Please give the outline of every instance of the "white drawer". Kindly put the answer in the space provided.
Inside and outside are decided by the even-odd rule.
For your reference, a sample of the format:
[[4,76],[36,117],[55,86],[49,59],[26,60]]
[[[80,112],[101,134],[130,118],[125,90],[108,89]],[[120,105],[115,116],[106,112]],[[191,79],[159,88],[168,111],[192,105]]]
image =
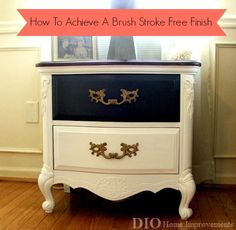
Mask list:
[[[54,169],[57,170],[81,171],[88,172],[130,174],[157,173],[178,173],[179,143],[179,128],[103,128],[81,127],[59,126],[54,126]],[[131,157],[126,154],[131,153]],[[103,146],[98,147],[101,143]],[[98,152],[100,155],[96,156]],[[91,153],[95,150],[94,154]]]

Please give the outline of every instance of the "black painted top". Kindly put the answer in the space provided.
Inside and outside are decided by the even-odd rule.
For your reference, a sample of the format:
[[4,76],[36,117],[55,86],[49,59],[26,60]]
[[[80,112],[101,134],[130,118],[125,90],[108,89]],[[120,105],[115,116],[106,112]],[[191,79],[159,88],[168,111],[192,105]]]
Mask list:
[[172,61],[61,61],[45,62],[41,62],[36,64],[36,67],[47,67],[74,66],[85,66],[104,65],[147,65],[166,66],[201,66],[201,63],[196,61],[174,61],[170,60]]

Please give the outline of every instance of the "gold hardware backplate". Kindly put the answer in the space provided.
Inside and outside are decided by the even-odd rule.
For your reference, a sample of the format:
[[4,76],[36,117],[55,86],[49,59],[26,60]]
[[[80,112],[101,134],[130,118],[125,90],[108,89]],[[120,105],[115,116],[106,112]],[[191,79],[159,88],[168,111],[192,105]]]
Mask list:
[[93,156],[95,153],[97,157],[100,156],[104,157],[106,159],[121,159],[126,156],[131,157],[132,157],[132,155],[136,156],[138,151],[139,151],[138,147],[139,143],[138,143],[131,145],[130,145],[123,143],[119,144],[121,145],[121,149],[120,149],[122,153],[120,156],[119,153],[110,153],[106,154],[105,151],[106,153],[107,147],[106,149],[107,144],[106,142],[99,144],[95,144],[91,142],[90,143],[90,151],[91,149]]
[[120,89],[121,93],[120,95],[122,98],[121,102],[120,100],[119,102],[118,99],[107,99],[107,101],[105,101],[106,94],[105,93],[106,90],[104,89],[100,89],[102,90],[95,91],[91,89],[89,89],[89,95],[91,102],[100,103],[101,103],[104,105],[121,105],[126,102],[129,103],[136,102],[137,98],[139,97],[138,93],[139,89],[133,90],[134,91],[129,91],[124,89]]

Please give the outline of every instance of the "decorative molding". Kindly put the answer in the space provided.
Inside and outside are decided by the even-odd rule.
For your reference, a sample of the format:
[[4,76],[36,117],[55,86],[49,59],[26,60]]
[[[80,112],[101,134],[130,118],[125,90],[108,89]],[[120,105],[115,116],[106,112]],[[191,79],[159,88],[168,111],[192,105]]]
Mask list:
[[53,176],[52,170],[51,169],[48,165],[44,163],[42,169],[41,170],[41,174],[45,175],[49,177]]
[[186,104],[187,107],[186,108],[188,113],[191,120],[193,119],[193,113],[194,105],[193,107],[194,97],[194,80],[193,78],[191,79],[186,79],[184,82],[184,87],[186,94],[185,96]]
[[23,27],[25,23],[22,21],[0,21],[0,34],[15,34],[19,32]]
[[36,180],[40,174],[40,170],[42,166],[42,152],[40,149],[20,148],[2,148],[4,147],[0,148],[0,177],[3,178],[16,178],[24,180],[25,179],[29,179]]
[[20,148],[4,147],[0,147],[0,153],[27,153],[25,154],[31,153],[38,154],[42,154],[42,150],[41,149],[33,148]]
[[189,204],[192,199],[194,195],[196,190],[196,186],[194,182],[193,176],[190,168],[186,169],[185,169],[180,176],[179,181],[179,189],[181,193],[182,196],[179,208],[179,213],[181,217],[182,220],[186,220],[187,219],[191,216],[193,212],[191,208],[189,208]]
[[53,184],[54,183],[53,174],[50,170],[50,167],[45,164],[44,163],[43,169],[42,167],[41,173],[38,179],[38,184],[41,191],[45,198],[45,200],[42,205],[42,207],[46,213],[50,213],[52,212],[55,205],[54,198],[51,189],[51,187]]
[[220,19],[218,23],[219,23],[220,27],[225,28],[236,28],[236,15],[227,15],[229,16],[225,16]]
[[49,87],[51,82],[50,79],[46,78],[45,77],[42,81],[42,111],[44,115],[46,113],[47,105],[47,99]]
[[8,172],[6,171],[11,172],[9,171],[14,172],[22,172],[33,173],[31,172],[39,174],[40,173],[40,169],[42,168],[28,167],[24,167],[20,166],[22,167],[6,166],[0,166],[0,172],[4,172],[2,171]]
[[193,178],[192,171],[189,167],[188,169],[185,169],[182,173],[179,178],[179,184],[184,185],[182,184],[186,183],[190,181],[193,181]]
[[[120,178],[114,177],[108,177],[98,180],[96,187],[96,190],[100,192],[106,196],[107,197],[109,197],[113,199],[117,199],[116,198],[128,196],[128,195],[130,191],[128,188],[128,181],[124,178],[118,177]],[[117,191],[119,187],[119,192],[117,192]]]

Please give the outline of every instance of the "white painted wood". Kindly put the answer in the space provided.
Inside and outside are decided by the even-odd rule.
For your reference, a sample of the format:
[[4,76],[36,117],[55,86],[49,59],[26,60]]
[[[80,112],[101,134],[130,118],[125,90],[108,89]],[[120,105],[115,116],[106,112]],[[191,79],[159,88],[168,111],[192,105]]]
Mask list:
[[98,74],[107,73],[138,73],[142,74],[143,73],[147,74],[150,73],[150,74],[155,73],[162,73],[169,74],[173,73],[180,74],[189,74],[193,75],[199,72],[199,67],[197,66],[175,66],[177,65],[170,66],[172,65],[168,66],[162,65],[164,66],[157,65],[159,66],[149,65],[139,65],[141,66],[136,65],[130,66],[132,65],[102,65],[90,66],[86,65],[84,66],[66,66],[68,67],[63,66],[55,67],[57,66],[46,67],[42,67],[38,68],[39,72],[45,73],[62,74],[68,74],[72,73],[83,74],[93,74],[100,73]]
[[66,121],[55,120],[51,122],[53,126],[71,126],[90,127],[106,127],[111,128],[109,127],[118,128],[141,128],[139,127],[146,128],[162,128],[160,127],[169,128],[174,128],[174,127],[178,128],[180,127],[180,123],[176,122],[171,123],[167,122],[166,123],[162,122],[134,122],[130,123],[124,122],[100,122],[88,121],[90,122],[84,121]]
[[236,15],[226,15],[228,16],[223,16],[219,21],[219,23],[220,27],[224,28],[228,28],[227,29],[229,28],[232,29],[236,28]]
[[44,165],[41,171],[41,173],[38,179],[38,184],[41,191],[45,198],[45,200],[42,205],[42,207],[45,211],[46,213],[50,213],[52,212],[55,205],[55,204],[52,192],[51,190],[54,183],[53,172],[49,172],[52,170],[46,165]]
[[[121,173],[134,173],[138,174],[147,173],[178,173],[179,143],[179,129],[175,128],[96,128],[78,127],[56,126],[54,129],[54,169],[57,170],[87,171],[94,172]],[[131,145],[138,143],[138,148],[137,155],[130,157],[126,156],[121,159],[106,159],[101,156],[98,157],[91,154],[90,145],[90,141],[96,144],[107,143],[106,149],[107,147],[106,156],[109,153],[117,153],[122,156],[121,147],[120,143],[125,143]]]
[[23,28],[24,24],[24,22],[16,21],[0,21],[0,34],[13,34],[17,33]]
[[115,201],[123,199],[136,194],[143,191],[150,191],[154,193],[159,191],[164,188],[170,188],[178,190],[180,189],[178,181],[179,176],[176,174],[143,174],[129,175],[101,173],[74,172],[72,173],[69,171],[62,171],[56,170],[54,173],[54,183],[64,183],[71,186],[72,188],[76,188],[80,187],[85,188],[100,196],[110,200],[114,200]]
[[[52,185],[58,183],[63,183],[74,188],[85,188],[107,199],[114,200],[120,200],[142,191],[147,191],[157,192],[164,188],[171,188],[179,190],[182,195],[179,212],[182,219],[187,219],[192,215],[192,211],[188,206],[195,192],[195,183],[192,174],[192,133],[193,111],[193,85],[194,81],[193,77],[198,71],[200,67],[182,66],[124,66],[118,66],[114,65],[110,66],[100,65],[102,66],[41,67],[39,70],[42,76],[42,91],[44,147],[43,146],[44,158],[44,165],[39,178],[39,186],[45,198],[43,205],[43,209],[47,212],[52,212],[55,204],[51,190]],[[181,107],[180,122],[176,123],[140,122],[142,123],[122,122],[52,121],[52,74],[65,74],[69,73],[150,73],[154,74],[169,73],[181,74]],[[120,142],[131,144],[139,143],[139,149],[137,156],[120,160],[108,160],[93,156],[88,150],[90,141],[97,143],[107,142],[109,151],[117,153],[120,149]]]

